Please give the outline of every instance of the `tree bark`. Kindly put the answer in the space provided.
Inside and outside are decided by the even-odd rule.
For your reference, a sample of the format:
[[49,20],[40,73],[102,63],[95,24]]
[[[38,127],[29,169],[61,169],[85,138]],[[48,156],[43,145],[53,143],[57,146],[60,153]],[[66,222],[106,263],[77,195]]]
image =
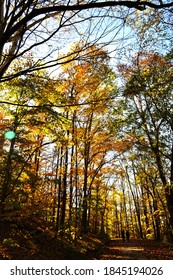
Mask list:
[[83,202],[82,211],[83,209],[82,218],[82,231],[83,233],[87,233],[88,230],[87,225],[87,220],[88,202],[88,176],[89,158],[91,141],[90,136],[92,123],[93,117],[93,112],[92,112],[88,120],[88,122],[85,129],[84,141],[84,173],[83,192]]

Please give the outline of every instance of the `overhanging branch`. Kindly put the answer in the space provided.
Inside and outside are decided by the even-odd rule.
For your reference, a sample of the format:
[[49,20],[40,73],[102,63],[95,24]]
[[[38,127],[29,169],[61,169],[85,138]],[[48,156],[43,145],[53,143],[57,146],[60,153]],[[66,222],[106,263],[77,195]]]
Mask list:
[[142,10],[146,7],[149,7],[155,9],[161,9],[166,8],[173,7],[173,2],[167,3],[163,3],[157,4],[152,2],[144,1],[109,1],[105,2],[93,2],[85,4],[69,5],[61,5],[48,7],[38,8],[40,9],[35,8],[23,18],[14,25],[11,29],[8,34],[10,36],[16,32],[16,30],[38,16],[45,14],[59,12],[74,11],[78,11],[87,10],[95,8],[103,8],[108,7],[123,6],[128,8],[132,8],[140,10]]

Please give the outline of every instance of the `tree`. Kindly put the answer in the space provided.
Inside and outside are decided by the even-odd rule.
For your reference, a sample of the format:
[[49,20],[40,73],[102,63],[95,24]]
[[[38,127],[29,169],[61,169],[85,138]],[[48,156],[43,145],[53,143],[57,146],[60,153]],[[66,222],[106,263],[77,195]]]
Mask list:
[[161,10],[153,9],[155,10],[147,9],[143,12],[142,18],[140,12],[136,10],[136,12],[130,17],[129,17],[127,21],[130,29],[131,29],[134,34],[134,41],[135,39],[134,45],[136,45],[138,51],[144,51],[149,52],[153,51],[156,52],[161,52],[164,54],[172,48],[172,25],[173,17],[172,12],[166,9]]
[[[173,219],[173,209],[172,207],[173,203],[172,180],[172,121],[173,117],[172,114],[172,91],[171,87],[172,81],[172,63],[167,56],[165,57],[157,53],[151,54],[139,53],[132,66],[126,67],[124,69],[124,74],[126,81],[124,92],[124,96],[126,96],[127,103],[131,111],[128,118],[131,123],[128,132],[136,135],[136,147],[138,147],[139,152],[148,154],[150,157],[154,157],[161,183],[162,183],[163,189],[167,204],[167,208],[169,213],[169,217],[170,235],[172,235]],[[155,203],[154,207],[156,211],[157,207]],[[153,191],[157,191],[154,188]]]
[[[109,137],[109,131],[105,128],[103,126],[106,120],[104,120],[103,113],[107,114],[112,103],[113,97],[116,93],[116,88],[114,84],[115,76],[108,64],[109,57],[105,51],[95,46],[91,46],[89,49],[92,57],[88,57],[87,51],[83,52],[81,61],[72,61],[63,66],[63,71],[60,76],[61,80],[57,86],[62,95],[61,103],[62,102],[66,103],[65,111],[68,112],[68,118],[72,120],[68,136],[69,140],[69,143],[72,142],[72,146],[68,145],[68,150],[71,151],[71,162],[70,173],[68,177],[70,181],[70,205],[73,205],[72,200],[73,187],[72,186],[76,180],[75,176],[76,172],[74,166],[75,161],[82,162],[82,166],[77,166],[78,171],[77,174],[80,174],[80,184],[78,184],[78,189],[80,188],[82,200],[80,203],[82,204],[82,218],[81,216],[82,231],[85,232],[88,230],[90,206],[89,208],[91,190],[94,180],[100,171],[104,164],[104,158],[107,152],[111,147]],[[75,45],[72,53],[81,48],[81,42],[80,44]],[[75,151],[78,151],[77,159],[75,159]]]
[[[42,163],[41,158],[42,150],[44,153],[44,147],[57,141],[57,136],[56,131],[51,122],[53,122],[55,126],[61,127],[59,120],[63,120],[61,124],[65,126],[65,118],[60,116],[54,109],[49,106],[44,106],[48,101],[47,93],[51,90],[53,85],[49,79],[46,79],[46,74],[43,74],[42,78],[38,78],[38,76],[14,78],[10,83],[1,83],[1,92],[2,124],[1,131],[3,142],[1,157],[1,168],[2,172],[0,177],[1,183],[0,195],[1,205],[1,215],[6,209],[13,208],[15,204],[19,208],[22,203],[27,201],[32,204],[35,199],[35,195],[41,184],[40,171]],[[16,134],[12,140],[4,139],[4,135],[7,130],[11,130]],[[54,99],[53,93],[52,91],[52,96],[49,95],[49,102]],[[8,101],[6,101],[6,95],[8,92]]]
[[[121,11],[115,8],[122,7],[125,9],[132,9],[143,10],[147,7],[154,9],[172,8],[173,2],[167,1],[164,3],[158,0],[158,3],[145,1],[106,1],[102,2],[98,1],[67,1],[66,5],[64,2],[53,0],[49,1],[33,0],[21,0],[17,2],[13,0],[0,0],[0,76],[1,82],[23,74],[36,70],[54,66],[63,63],[61,58],[57,60],[58,54],[54,57],[53,53],[56,49],[56,52],[60,50],[59,46],[55,42],[56,39],[60,43],[62,32],[68,28],[74,27],[72,31],[76,30],[79,38],[82,29],[78,28],[80,24],[88,21],[89,27],[84,31],[88,32],[83,37],[87,38],[85,46],[87,50],[88,40],[88,33],[95,29],[91,26],[91,22],[98,17],[100,19],[114,16],[122,20],[122,25],[123,27],[126,18]],[[27,58],[31,57],[30,64],[20,68],[21,69],[16,69],[15,65],[16,61],[24,57],[25,55]],[[96,37],[93,43],[95,43],[104,36],[104,33],[108,33],[108,29],[104,27],[102,34]],[[41,50],[39,47],[44,44],[44,52],[40,56]],[[98,26],[98,22],[96,22],[95,27],[98,31],[102,25]],[[13,71],[9,71],[9,66],[13,63]],[[80,56],[79,52],[76,53],[76,58]],[[39,59],[34,58],[37,57],[39,52]],[[112,12],[108,15],[107,11]],[[54,40],[52,44],[50,40]],[[106,7],[106,13],[104,10]],[[46,48],[46,43],[48,44]]]

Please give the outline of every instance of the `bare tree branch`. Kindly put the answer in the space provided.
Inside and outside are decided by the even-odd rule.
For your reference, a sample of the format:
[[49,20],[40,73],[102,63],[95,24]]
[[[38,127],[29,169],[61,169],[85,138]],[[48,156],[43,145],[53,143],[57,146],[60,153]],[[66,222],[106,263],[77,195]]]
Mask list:
[[[11,79],[24,73],[55,66],[57,62],[54,58],[51,63],[45,62],[41,63],[40,59],[29,68],[18,72],[19,73],[13,72],[12,74],[6,73],[12,62],[37,47],[51,40],[58,33],[61,39],[60,29],[74,26],[74,30],[77,30],[77,25],[88,20],[89,24],[94,21],[102,10],[102,14],[99,16],[105,17],[109,9],[113,9],[112,17],[113,16],[115,7],[121,7],[126,9],[139,10],[143,10],[148,7],[148,8],[158,10],[167,8],[168,9],[173,7],[173,2],[169,1],[138,1],[107,1],[103,2],[95,0],[91,1],[68,1],[54,0],[50,1],[32,0],[22,0],[18,1],[8,0],[9,1],[0,0],[0,82]],[[54,20],[54,28],[48,30],[46,25],[48,20]],[[51,57],[51,50],[47,53],[47,57]],[[99,34],[96,41],[103,36]],[[89,11],[93,11],[92,16],[89,15]],[[93,26],[90,26],[90,31],[94,30]],[[106,28],[103,34],[108,32]],[[38,36],[42,33],[42,38]],[[34,39],[35,35],[35,42],[31,43]],[[118,15],[118,10],[115,17]],[[78,16],[82,16],[80,17],[76,18]],[[96,23],[96,28],[98,24]]]

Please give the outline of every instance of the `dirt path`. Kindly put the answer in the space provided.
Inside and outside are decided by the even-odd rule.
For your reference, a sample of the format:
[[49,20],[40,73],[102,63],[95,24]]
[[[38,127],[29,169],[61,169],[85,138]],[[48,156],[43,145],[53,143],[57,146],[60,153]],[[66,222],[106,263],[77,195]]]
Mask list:
[[173,246],[165,245],[156,241],[146,240],[139,240],[135,239],[128,242],[123,243],[121,239],[116,239],[108,242],[107,245],[96,252],[95,256],[92,256],[92,259],[109,260],[117,259],[118,260],[123,260],[121,259],[128,260],[157,260],[161,259],[166,260],[173,260]]

